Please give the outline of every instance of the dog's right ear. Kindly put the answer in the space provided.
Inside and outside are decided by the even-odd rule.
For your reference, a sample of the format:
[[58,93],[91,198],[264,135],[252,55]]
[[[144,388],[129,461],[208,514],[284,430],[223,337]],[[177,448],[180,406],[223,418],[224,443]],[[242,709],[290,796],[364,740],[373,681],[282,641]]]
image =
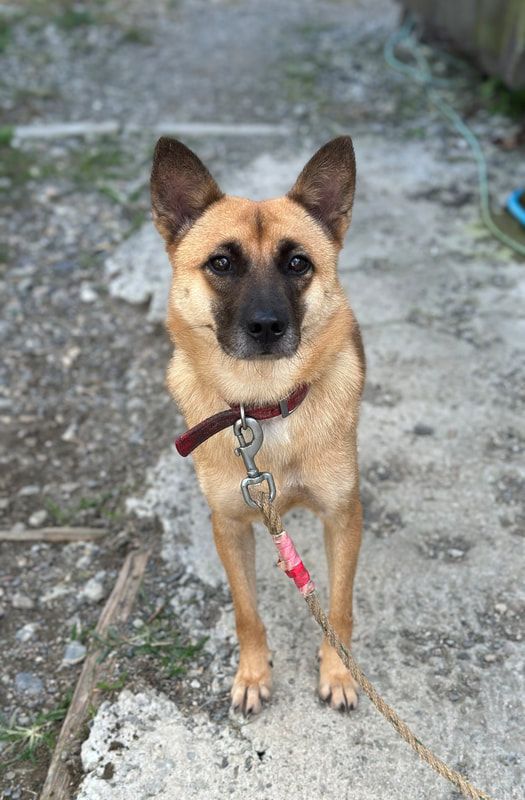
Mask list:
[[157,229],[169,245],[181,237],[209,205],[223,197],[223,193],[205,166],[193,152],[178,140],[162,136],[155,147],[150,184],[151,191],[153,219]]

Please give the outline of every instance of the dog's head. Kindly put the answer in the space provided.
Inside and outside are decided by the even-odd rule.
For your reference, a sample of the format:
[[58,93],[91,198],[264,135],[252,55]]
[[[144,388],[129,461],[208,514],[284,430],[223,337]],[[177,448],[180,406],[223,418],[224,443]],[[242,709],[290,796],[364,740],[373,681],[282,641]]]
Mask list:
[[197,156],[178,140],[160,138],[155,150],[151,180],[153,216],[157,228],[165,240],[173,271],[169,310],[168,327],[179,343],[190,343],[194,352],[198,342],[209,351],[216,347],[233,359],[259,361],[292,358],[319,335],[341,300],[341,291],[336,277],[337,256],[350,221],[355,185],[355,158],[350,137],[340,137],[323,146],[307,164],[286,197],[257,202],[225,195]]

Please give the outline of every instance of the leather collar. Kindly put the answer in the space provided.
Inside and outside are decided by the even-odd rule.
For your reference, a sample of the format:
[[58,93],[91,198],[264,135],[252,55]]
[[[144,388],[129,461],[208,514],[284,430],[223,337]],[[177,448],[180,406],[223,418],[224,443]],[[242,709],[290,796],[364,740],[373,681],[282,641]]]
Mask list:
[[[179,454],[184,457],[188,456],[193,450],[212,436],[232,425],[241,417],[240,405],[235,405],[204,420],[176,438],[175,446]],[[300,405],[308,393],[310,387],[304,383],[286,398],[275,405],[258,407],[245,407],[245,416],[260,420],[265,420],[281,416],[286,417]]]

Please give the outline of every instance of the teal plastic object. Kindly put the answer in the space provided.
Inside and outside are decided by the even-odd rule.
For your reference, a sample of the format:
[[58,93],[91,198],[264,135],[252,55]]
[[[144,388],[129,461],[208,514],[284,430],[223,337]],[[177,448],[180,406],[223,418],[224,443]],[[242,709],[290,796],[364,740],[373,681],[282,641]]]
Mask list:
[[525,189],[519,189],[512,192],[512,193],[507,200],[506,207],[509,213],[519,222],[525,227],[525,208],[520,201],[525,201]]

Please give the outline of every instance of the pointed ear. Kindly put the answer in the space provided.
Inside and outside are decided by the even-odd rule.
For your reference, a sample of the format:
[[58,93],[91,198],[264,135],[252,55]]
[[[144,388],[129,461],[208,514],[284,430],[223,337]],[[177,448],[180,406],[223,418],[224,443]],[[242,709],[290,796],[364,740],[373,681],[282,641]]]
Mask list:
[[209,205],[223,197],[223,193],[205,166],[193,152],[178,140],[162,136],[157,143],[154,154],[150,185],[151,191],[153,219],[157,228],[168,244],[181,237]]
[[288,194],[289,198],[301,204],[316,220],[320,222],[332,238],[341,245],[350,222],[355,189],[356,172],[354,151],[352,141],[348,135],[334,139],[320,148],[305,166],[293,187]]

